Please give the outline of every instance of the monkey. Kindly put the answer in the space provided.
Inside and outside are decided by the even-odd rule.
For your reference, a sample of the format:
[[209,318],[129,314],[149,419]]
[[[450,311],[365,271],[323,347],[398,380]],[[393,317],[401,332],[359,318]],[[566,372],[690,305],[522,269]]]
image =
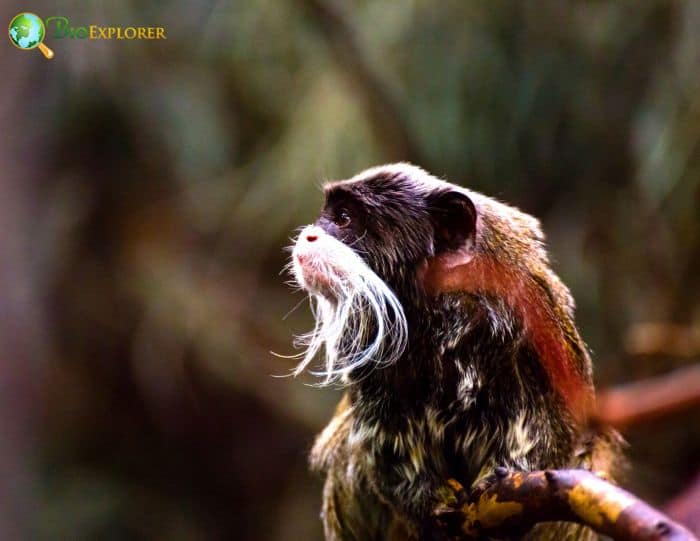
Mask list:
[[[594,404],[591,357],[574,321],[574,302],[568,289],[551,269],[539,220],[492,198],[433,176],[408,162],[373,167],[349,179],[325,184],[325,203],[317,221],[303,228],[293,246],[290,265],[296,284],[309,294],[316,326],[295,343],[303,350],[293,374],[309,371],[320,378],[319,385],[337,385],[345,390],[332,420],[318,436],[310,454],[311,468],[325,475],[321,516],[327,541],[404,539],[429,540],[438,510],[455,504],[455,491],[447,480],[454,479],[467,489],[488,478],[497,466],[519,471],[579,467],[612,474],[620,452],[620,437],[611,430],[592,430],[585,419]],[[594,531],[573,523],[538,524],[519,539],[598,539]]]

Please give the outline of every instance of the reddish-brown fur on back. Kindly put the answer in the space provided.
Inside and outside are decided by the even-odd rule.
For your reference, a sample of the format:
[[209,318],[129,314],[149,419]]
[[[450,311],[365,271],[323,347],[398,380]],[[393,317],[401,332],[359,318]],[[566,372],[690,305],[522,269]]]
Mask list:
[[435,257],[427,263],[423,277],[426,291],[433,294],[462,291],[472,293],[489,294],[506,300],[508,304],[522,319],[526,335],[531,341],[554,388],[575,419],[582,423],[593,404],[593,389],[580,369],[565,330],[561,325],[561,315],[553,312],[556,308],[549,305],[538,285],[520,269],[509,269],[506,265],[481,254],[469,258],[464,264],[454,264],[453,257]]

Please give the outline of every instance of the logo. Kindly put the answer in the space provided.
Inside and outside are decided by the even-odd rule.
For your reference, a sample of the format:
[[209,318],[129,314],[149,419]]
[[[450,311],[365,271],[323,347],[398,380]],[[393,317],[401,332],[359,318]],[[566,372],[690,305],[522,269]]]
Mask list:
[[11,20],[8,29],[8,33],[11,43],[16,47],[22,50],[31,50],[37,48],[42,52],[46,59],[51,59],[54,55],[53,51],[43,43],[45,35],[45,27],[44,23],[40,17],[33,13],[25,12],[17,15]]
[[167,39],[164,27],[142,26],[103,26],[94,24],[81,26],[71,26],[69,19],[64,16],[55,16],[49,17],[44,21],[35,14],[27,12],[16,15],[10,22],[8,33],[11,43],[16,47],[23,50],[39,49],[47,59],[53,58],[54,52],[43,43],[48,27],[53,30],[53,39],[104,40],[162,40]]

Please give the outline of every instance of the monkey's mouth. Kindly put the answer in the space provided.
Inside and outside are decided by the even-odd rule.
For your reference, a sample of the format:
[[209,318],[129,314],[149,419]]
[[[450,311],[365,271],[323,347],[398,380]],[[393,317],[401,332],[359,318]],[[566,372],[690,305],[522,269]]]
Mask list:
[[323,266],[319,264],[312,255],[303,253],[294,254],[294,269],[296,279],[300,286],[310,293],[320,294],[332,299],[335,288]]

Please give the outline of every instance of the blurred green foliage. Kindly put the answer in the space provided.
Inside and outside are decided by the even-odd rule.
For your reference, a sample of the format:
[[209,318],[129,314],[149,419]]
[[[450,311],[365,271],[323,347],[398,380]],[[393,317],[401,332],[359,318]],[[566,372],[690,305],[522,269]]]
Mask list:
[[[77,24],[158,25],[167,27],[167,42],[104,42],[46,39],[57,55],[51,60],[7,50],[9,78],[1,92],[8,150],[0,156],[4,243],[3,292],[7,335],[39,345],[23,356],[7,341],[5,373],[14,373],[30,392],[13,394],[1,421],[15,427],[30,455],[4,450],[7,468],[24,469],[30,523],[45,539],[319,539],[320,482],[306,473],[305,455],[314,434],[329,416],[338,394],[270,376],[288,373],[294,361],[269,354],[292,352],[291,337],[311,325],[302,294],[286,287],[280,273],[295,227],[313,221],[321,203],[319,184],[388,160],[411,160],[436,174],[520,206],[543,219],[556,269],[573,289],[583,334],[595,352],[600,386],[661,372],[691,360],[665,355],[631,355],[625,337],[635,324],[650,321],[699,326],[700,256],[700,4],[690,1],[445,2],[368,0],[339,5],[311,0],[259,0],[250,2],[66,3],[35,7],[41,15],[65,15]],[[700,427],[696,415],[632,434],[633,487],[656,502],[669,497],[698,466]]]

